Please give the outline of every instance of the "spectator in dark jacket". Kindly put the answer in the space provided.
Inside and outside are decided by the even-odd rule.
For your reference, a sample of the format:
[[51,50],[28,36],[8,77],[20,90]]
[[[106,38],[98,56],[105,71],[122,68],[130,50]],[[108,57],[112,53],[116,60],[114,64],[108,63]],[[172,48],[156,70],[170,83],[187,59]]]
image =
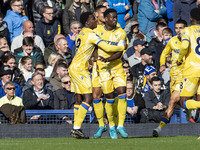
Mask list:
[[141,77],[142,77],[144,73],[145,65],[149,65],[153,64],[152,57],[152,52],[149,48],[146,48],[142,49],[140,53],[141,57],[141,63],[139,63],[135,65],[132,67],[131,66],[131,71],[133,75],[134,78],[135,76],[138,80],[140,76]]
[[74,92],[71,92],[71,83],[69,75],[65,75],[61,80],[62,83],[61,84],[63,88],[56,91],[55,91],[54,108],[55,109],[72,109],[74,104],[76,100],[76,96]]
[[36,29],[35,27],[36,34],[40,36],[42,38],[46,48],[51,42],[52,44],[54,37],[56,34],[60,34],[61,32],[61,28],[60,21],[56,19],[54,21],[53,17],[54,11],[53,13],[53,8],[52,8],[48,6],[47,6],[43,8],[43,17],[36,25]]
[[72,60],[71,53],[71,52],[68,47],[68,43],[66,39],[67,38],[59,38],[56,43],[57,45],[57,49],[58,51],[57,52],[60,56],[66,60],[68,66],[69,66]]
[[9,54],[5,56],[2,58],[3,65],[8,65],[13,73],[12,80],[13,82],[18,84],[22,87],[24,86],[26,81],[25,80],[23,75],[19,68],[16,67],[16,62],[15,57],[11,54]]
[[67,64],[59,61],[58,60],[54,67],[54,69],[51,75],[50,79],[50,83],[52,84],[55,91],[63,88],[61,84],[61,80],[64,76],[68,74],[68,68]]
[[62,15],[62,9],[60,5],[59,4],[59,0],[34,0],[32,7],[34,22],[35,26],[37,22],[40,21],[41,17],[42,19],[43,13],[43,8],[47,6],[52,7],[54,12],[53,17],[55,19],[56,19],[60,20]]
[[25,109],[53,109],[54,107],[54,97],[53,92],[45,87],[44,86],[44,82],[43,75],[37,72],[33,73],[31,80],[32,84],[32,86],[31,87],[24,91],[23,98],[23,102]]
[[10,54],[10,51],[7,40],[6,41],[6,37],[0,35],[0,67],[2,65],[2,61],[1,60],[3,56],[8,55],[9,52]]
[[80,0],[74,0],[72,4],[68,7],[65,7],[65,8],[62,15],[62,22],[63,30],[66,37],[69,33],[70,35],[70,26],[71,22],[76,20],[79,21],[80,21],[80,15],[85,12],[90,12],[90,10],[85,4],[81,4]]
[[156,32],[156,37],[151,40],[149,44],[149,48],[150,46],[155,53],[156,49],[156,48],[160,42],[161,44],[163,39],[162,32],[166,27],[167,29],[167,25],[165,23],[161,22],[157,24],[156,27],[155,34]]
[[190,17],[190,13],[189,13],[193,8],[197,7],[196,2],[196,0],[176,0],[173,5],[173,12],[174,26],[176,22],[180,19],[185,20],[189,26],[190,24],[191,26]]
[[[33,49],[34,47],[34,42],[32,38],[30,37],[26,37],[23,39],[23,43],[21,49],[18,50],[18,53],[15,54],[16,58],[16,63],[19,64],[20,57],[21,59],[24,56],[30,56],[31,60],[32,58],[32,62],[33,66],[36,62],[43,62],[43,56],[41,52],[38,51],[40,50]],[[22,53],[21,51],[22,48]]]
[[[43,68],[37,68],[36,67],[35,72],[41,73],[39,74],[42,74],[44,81],[44,87],[47,89],[52,90],[50,91],[54,92],[53,86],[49,83],[49,81],[45,79],[45,72]],[[22,96],[23,98],[24,91],[31,87],[32,85],[32,83],[30,79],[29,81],[25,83],[25,85],[22,89]]]
[[0,11],[0,35],[6,37],[7,41],[8,40],[9,30],[8,32],[8,27],[6,23],[2,21],[3,19],[3,15]]
[[155,62],[156,70],[159,70],[160,68],[160,57],[162,52],[166,45],[167,41],[168,41],[172,38],[173,34],[173,32],[171,28],[165,28],[164,30],[163,28],[162,34],[162,38],[163,36],[162,41],[161,43],[158,43],[157,47],[156,45],[156,49],[155,53],[156,57]]
[[55,34],[54,40],[55,41],[49,44],[49,46],[45,49],[44,56],[44,60],[47,67],[49,65],[48,60],[49,57],[51,53],[56,53],[56,55],[58,50],[57,49],[57,44],[56,44],[58,39],[63,38],[65,38],[65,36],[61,34],[57,34],[56,36]]
[[147,122],[160,122],[160,120],[165,111],[168,106],[168,105],[170,98],[170,91],[168,89],[164,90],[161,90],[161,81],[159,77],[153,77],[151,80],[152,86],[152,90],[147,91],[144,96],[145,105],[148,110],[148,118]]

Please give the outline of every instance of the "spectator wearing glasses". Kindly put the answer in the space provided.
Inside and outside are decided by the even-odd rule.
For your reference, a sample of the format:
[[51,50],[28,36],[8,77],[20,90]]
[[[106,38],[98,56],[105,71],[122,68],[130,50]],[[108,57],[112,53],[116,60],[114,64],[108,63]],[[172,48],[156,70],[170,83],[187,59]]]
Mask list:
[[4,85],[4,87],[6,95],[0,99],[0,110],[9,121],[10,124],[23,123],[25,123],[25,113],[21,97],[15,96],[15,92],[16,88],[14,83],[10,81]]
[[74,104],[76,100],[76,96],[74,92],[71,92],[71,83],[69,75],[65,75],[61,80],[61,84],[63,88],[58,90],[55,92],[54,105],[54,109],[73,109]]
[[[9,66],[2,66],[0,69],[1,70],[0,73],[1,82],[0,83],[0,98],[6,95],[4,88],[4,86],[7,82],[11,81],[13,73],[10,68]],[[22,90],[20,86],[16,83],[14,83],[16,89],[15,92],[15,96],[21,97],[21,94]]]
[[7,12],[6,17],[2,20],[5,21],[7,23],[9,32],[9,42],[12,42],[14,38],[21,34],[23,30],[22,28],[23,26],[24,21],[28,20],[28,17],[27,16],[23,16],[22,13],[22,4],[21,0],[12,0],[10,1],[11,11],[10,8]]
[[43,18],[39,21],[38,22],[36,25],[35,32],[36,30],[36,35],[38,35],[42,38],[46,48],[50,43],[52,43],[54,39],[54,37],[56,34],[60,34],[61,32],[61,28],[60,21],[56,19],[55,20],[53,19],[54,11],[52,7],[46,6],[43,9]]
[[55,20],[56,19],[61,19],[62,13],[62,9],[60,5],[59,4],[64,0],[33,0],[32,10],[33,12],[34,23],[36,26],[37,22],[39,22],[41,20],[43,13],[43,8],[47,6],[52,7],[54,12],[53,16]]

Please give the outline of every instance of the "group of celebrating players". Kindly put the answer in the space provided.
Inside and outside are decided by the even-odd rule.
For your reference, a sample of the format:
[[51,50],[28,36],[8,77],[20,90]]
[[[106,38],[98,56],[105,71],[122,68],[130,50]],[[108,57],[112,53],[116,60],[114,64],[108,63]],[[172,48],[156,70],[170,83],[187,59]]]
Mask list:
[[[83,28],[76,39],[76,54],[69,68],[69,72],[71,79],[71,90],[77,94],[77,100],[74,106],[74,125],[71,131],[71,137],[88,139],[89,137],[85,135],[81,129],[81,126],[85,118],[87,112],[93,101],[94,110],[99,123],[99,127],[94,135],[94,138],[100,138],[103,132],[105,132],[107,129],[104,123],[104,107],[101,98],[102,93],[104,93],[106,100],[105,108],[109,124],[109,131],[111,139],[117,139],[118,137],[117,132],[124,138],[128,137],[124,127],[124,123],[126,115],[127,104],[126,97],[126,74],[123,69],[121,58],[125,52],[129,44],[126,36],[126,32],[117,24],[117,13],[115,9],[107,9],[103,6],[98,6],[94,14],[88,12],[81,15],[80,21],[84,27]],[[177,22],[175,26],[176,35],[169,41],[161,56],[161,68],[164,68],[166,58],[172,53],[172,67],[170,75],[170,89],[172,93],[168,108],[162,118],[158,127],[153,130],[153,136],[157,137],[164,126],[168,123],[177,103],[183,108],[187,110],[196,109],[200,108],[200,48],[200,8],[196,8],[191,11],[191,21],[192,25],[189,27],[183,22]],[[93,61],[92,79],[88,69],[89,63],[89,59]],[[195,94],[197,94],[196,100],[192,100]]]

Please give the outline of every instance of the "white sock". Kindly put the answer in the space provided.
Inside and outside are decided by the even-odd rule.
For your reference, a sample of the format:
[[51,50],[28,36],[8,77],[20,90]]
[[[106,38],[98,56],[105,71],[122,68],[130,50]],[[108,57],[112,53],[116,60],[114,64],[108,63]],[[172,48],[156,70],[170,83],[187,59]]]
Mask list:
[[110,128],[113,128],[115,126],[111,126],[109,125]]
[[158,126],[157,128],[160,133],[162,129],[161,128],[161,127]]
[[74,126],[73,129],[79,129],[82,128],[78,126]]
[[123,127],[124,126],[118,125],[117,130],[119,127]]

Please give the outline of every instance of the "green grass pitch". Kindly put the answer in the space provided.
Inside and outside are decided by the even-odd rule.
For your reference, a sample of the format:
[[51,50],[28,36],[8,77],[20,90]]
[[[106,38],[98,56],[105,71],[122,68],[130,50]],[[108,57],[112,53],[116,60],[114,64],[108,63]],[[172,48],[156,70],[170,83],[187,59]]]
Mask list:
[[82,140],[71,138],[47,138],[19,139],[0,139],[0,149],[3,150],[186,150],[195,149],[193,150],[199,149],[200,145],[200,140],[197,140],[198,136],[176,136],[174,137],[161,137],[157,138],[145,137],[130,137],[127,139],[123,139],[111,140],[110,138],[92,139],[86,140],[80,139]]

